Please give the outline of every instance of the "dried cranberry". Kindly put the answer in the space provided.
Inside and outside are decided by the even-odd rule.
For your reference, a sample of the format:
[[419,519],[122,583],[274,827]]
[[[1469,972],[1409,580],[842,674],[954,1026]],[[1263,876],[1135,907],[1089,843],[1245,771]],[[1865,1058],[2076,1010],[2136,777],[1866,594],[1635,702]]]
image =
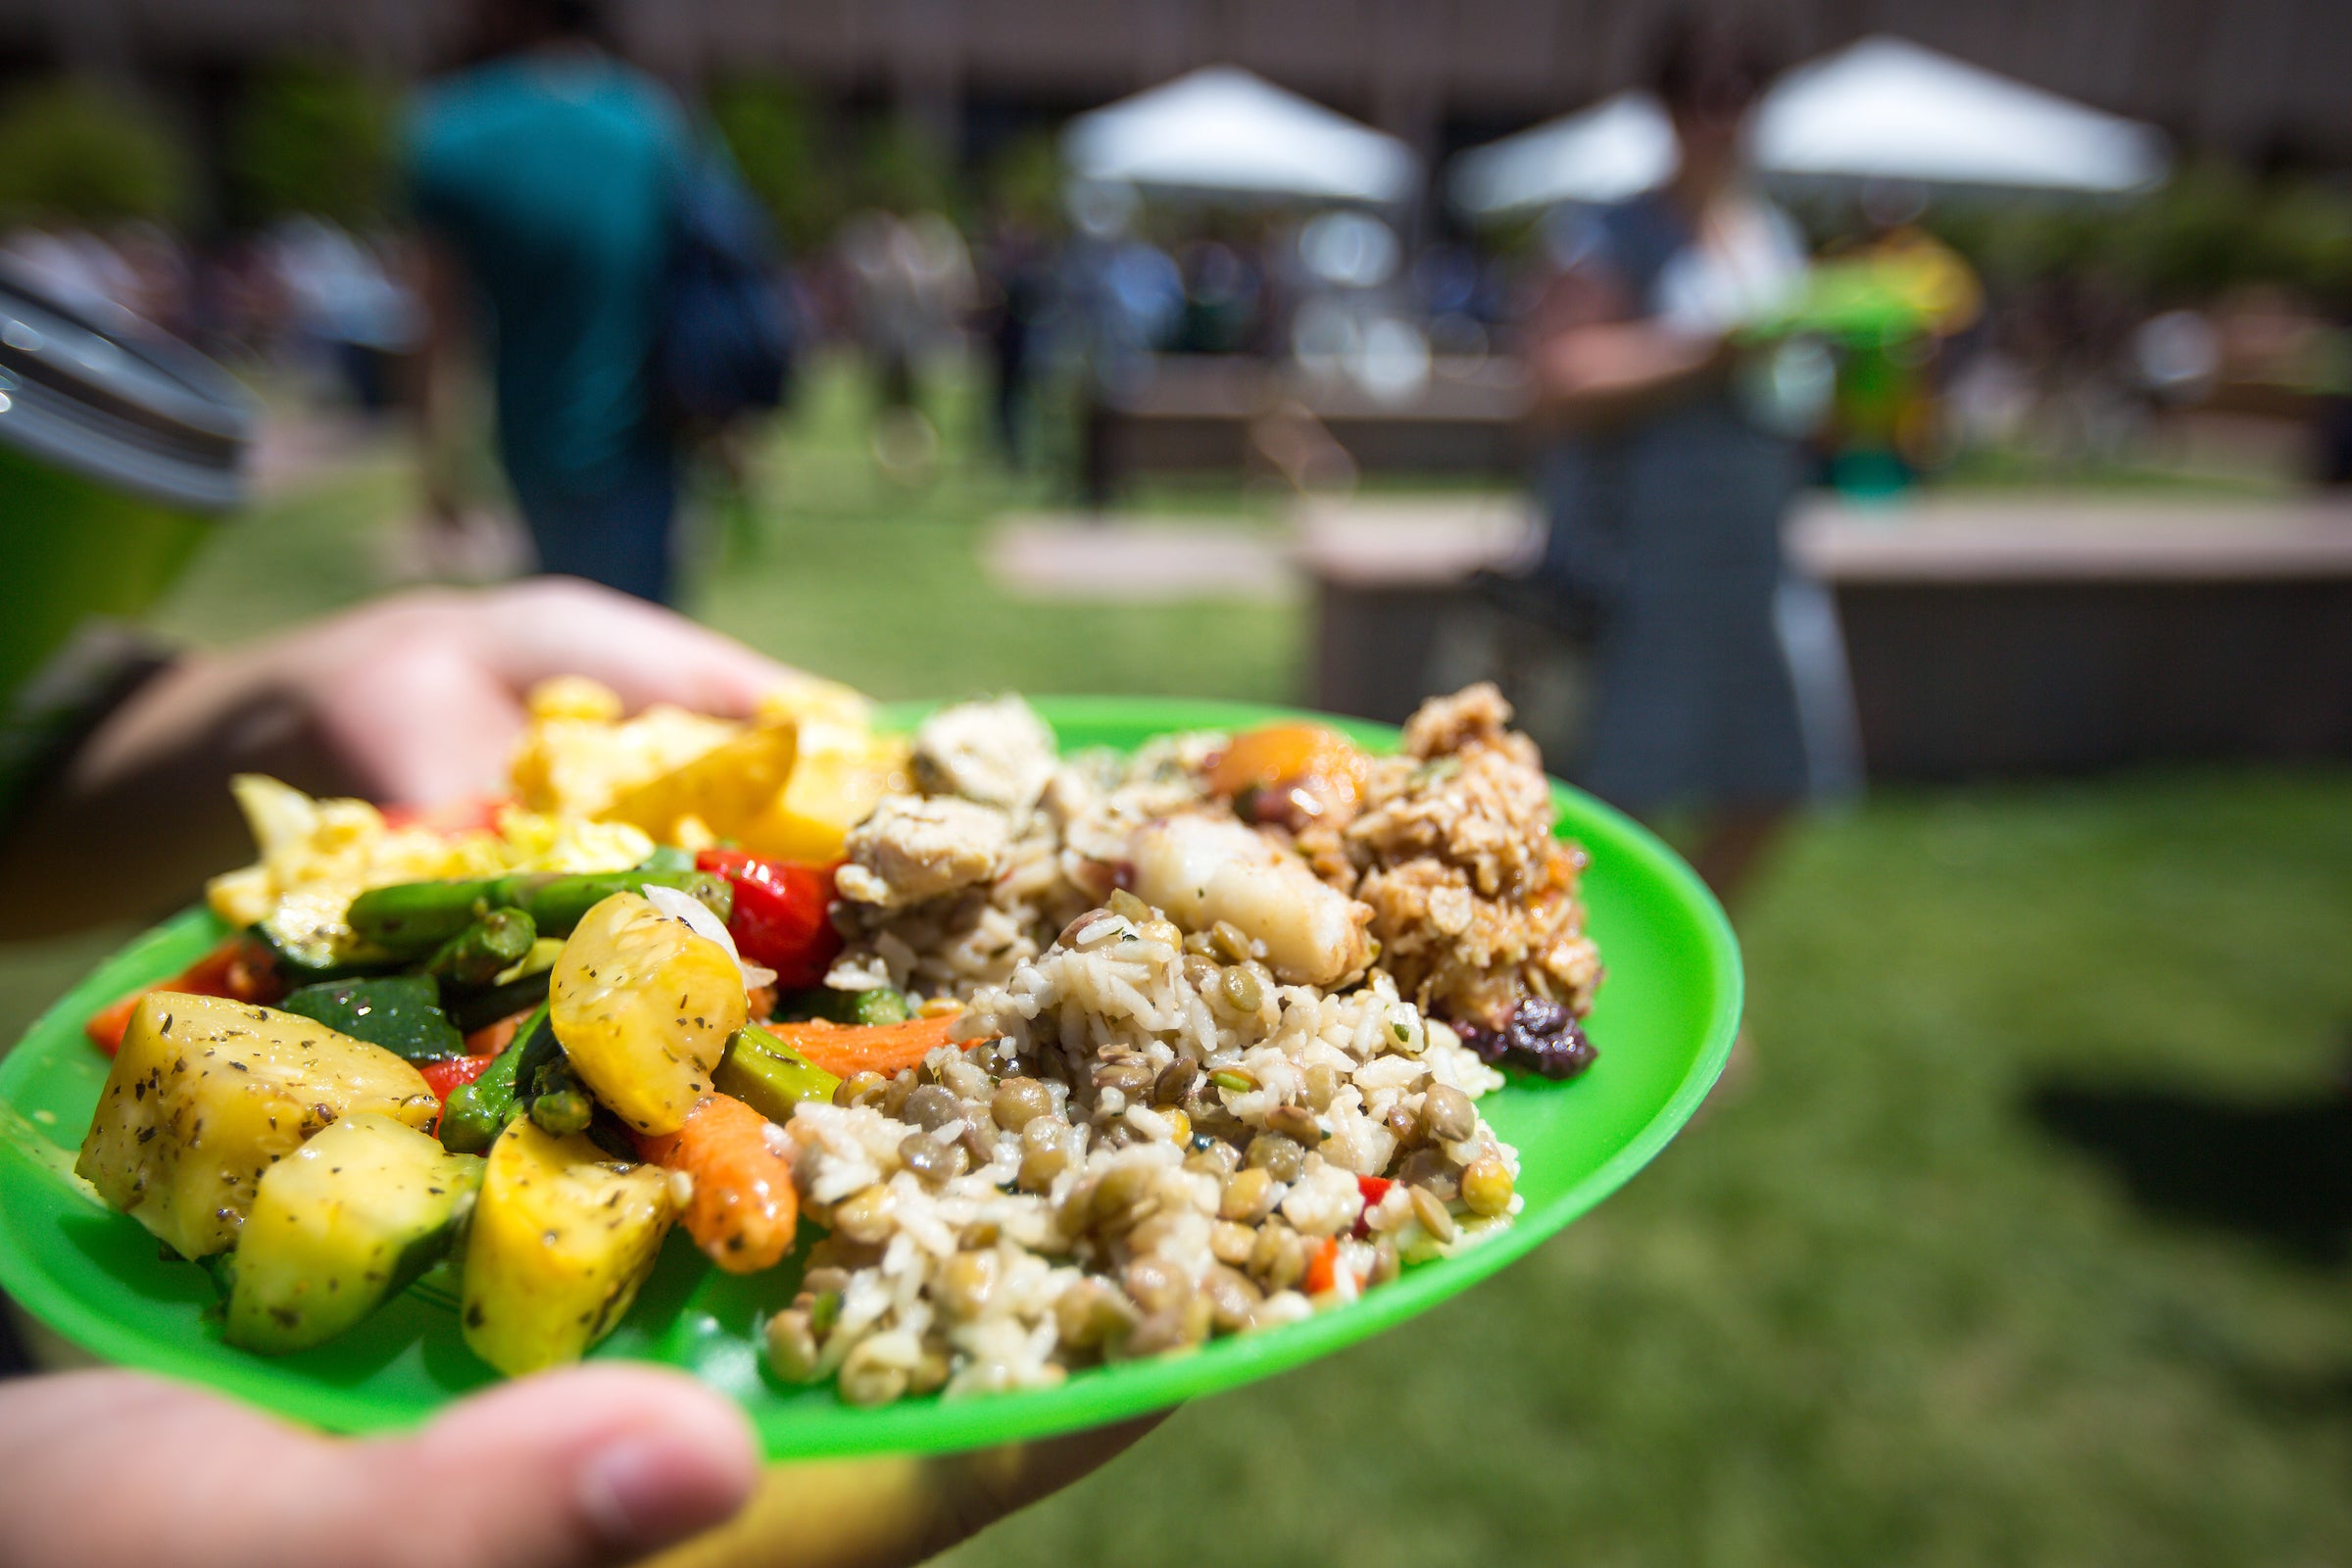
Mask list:
[[1514,1063],[1554,1081],[1573,1078],[1592,1066],[1598,1053],[1568,1008],[1562,1004],[1528,998],[1516,1007],[1510,1019],[1498,1029],[1472,1024],[1456,1024],[1456,1032],[1467,1046],[1489,1064]]

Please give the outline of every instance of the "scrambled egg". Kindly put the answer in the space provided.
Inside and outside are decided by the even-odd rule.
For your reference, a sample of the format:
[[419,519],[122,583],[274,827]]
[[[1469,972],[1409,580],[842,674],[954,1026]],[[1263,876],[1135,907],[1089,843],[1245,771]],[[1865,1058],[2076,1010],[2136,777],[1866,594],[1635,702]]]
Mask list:
[[231,786],[260,850],[256,863],[212,879],[207,900],[220,917],[239,927],[261,924],[286,949],[322,963],[348,949],[352,935],[345,918],[352,898],[370,888],[414,881],[481,877],[531,870],[609,871],[640,865],[660,839],[693,850],[726,836],[758,855],[819,863],[841,859],[845,836],[888,793],[907,790],[906,741],[872,733],[870,701],[847,687],[812,679],[770,695],[748,725],[661,704],[627,719],[617,693],[576,675],[542,683],[528,696],[529,723],[511,766],[515,801],[495,810],[495,827],[448,828],[394,823],[363,800],[318,799],[260,774],[240,776]]
[[239,775],[231,787],[261,852],[255,864],[211,879],[207,902],[223,920],[240,927],[261,923],[286,948],[321,963],[343,950],[351,936],[345,917],[352,898],[372,887],[415,881],[490,876],[525,870],[609,871],[640,864],[654,848],[648,835],[626,824],[560,817],[508,806],[498,812],[497,827],[451,832],[420,826],[393,826],[371,804],[352,799],[317,800],[277,780],[259,775]]

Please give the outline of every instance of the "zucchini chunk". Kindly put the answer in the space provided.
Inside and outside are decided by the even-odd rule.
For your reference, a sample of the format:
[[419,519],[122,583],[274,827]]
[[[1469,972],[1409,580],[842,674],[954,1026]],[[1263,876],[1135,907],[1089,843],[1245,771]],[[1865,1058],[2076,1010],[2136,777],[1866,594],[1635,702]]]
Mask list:
[[279,1004],[281,1010],[310,1018],[349,1036],[380,1047],[411,1062],[423,1063],[465,1055],[464,1038],[439,1006],[439,985],[429,975],[412,974],[320,982],[294,991]]
[[480,1156],[447,1153],[433,1137],[378,1112],[358,1112],[339,1119],[264,1174],[235,1250],[224,1336],[230,1344],[265,1353],[286,1353],[325,1343],[365,1318],[447,1253],[481,1178]]

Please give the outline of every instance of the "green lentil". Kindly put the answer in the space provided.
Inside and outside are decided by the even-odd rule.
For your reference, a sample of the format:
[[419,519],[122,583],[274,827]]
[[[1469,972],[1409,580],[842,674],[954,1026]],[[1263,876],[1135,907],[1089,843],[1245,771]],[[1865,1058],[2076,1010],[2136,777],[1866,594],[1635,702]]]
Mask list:
[[1237,964],[1224,970],[1220,978],[1219,989],[1224,1001],[1237,1012],[1247,1016],[1258,1012],[1263,1003],[1263,990],[1257,975],[1249,968]]

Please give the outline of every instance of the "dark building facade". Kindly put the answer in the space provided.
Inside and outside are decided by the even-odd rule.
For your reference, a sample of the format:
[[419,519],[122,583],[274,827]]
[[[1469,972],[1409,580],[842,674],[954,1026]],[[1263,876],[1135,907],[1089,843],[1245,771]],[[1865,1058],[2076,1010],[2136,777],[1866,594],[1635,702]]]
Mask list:
[[[1570,109],[1624,84],[1639,69],[1644,39],[1675,0],[612,0],[615,29],[642,63],[687,83],[736,70],[789,71],[823,95],[894,104],[954,140],[975,118],[1016,109],[1042,117],[1092,106],[1201,64],[1237,63],[1441,152]],[[2162,124],[2183,142],[2261,159],[2352,163],[2352,111],[2342,85],[2352,70],[2352,5],[2343,0],[1775,0],[1761,6],[1794,60],[1872,32],[1892,31],[2082,100]],[[301,49],[347,54],[400,74],[426,69],[455,45],[465,24],[465,0],[0,0],[0,52],[21,67],[59,64],[166,82]]]

